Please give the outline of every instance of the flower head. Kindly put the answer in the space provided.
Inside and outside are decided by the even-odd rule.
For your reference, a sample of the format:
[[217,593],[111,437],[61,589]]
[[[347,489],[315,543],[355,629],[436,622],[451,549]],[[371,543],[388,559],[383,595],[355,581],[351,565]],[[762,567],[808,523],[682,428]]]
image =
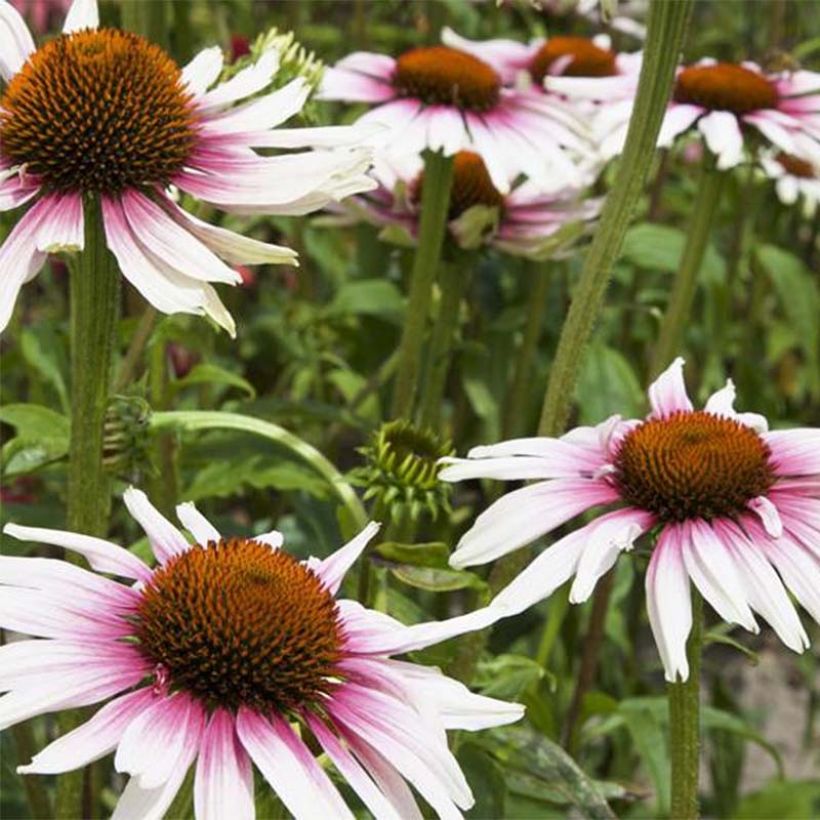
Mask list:
[[[489,245],[505,253],[533,259],[556,258],[565,254],[587,231],[600,209],[600,200],[584,197],[585,189],[580,186],[564,186],[548,191],[530,181],[520,179],[506,195],[495,187],[482,157],[473,151],[460,151],[455,155],[448,218],[449,237],[461,248],[467,250]],[[423,163],[418,156],[408,156],[398,159],[377,158],[372,174],[380,186],[368,194],[349,199],[339,210],[383,227],[383,237],[405,244],[414,242],[419,230],[421,192],[424,184]]]
[[481,153],[494,186],[504,193],[521,173],[553,187],[558,183],[578,182],[581,175],[575,161],[592,155],[587,130],[580,118],[563,101],[505,86],[505,77],[494,64],[463,49],[445,45],[415,48],[397,57],[363,52],[353,53],[325,72],[319,97],[326,99],[373,103],[376,107],[362,116],[358,122],[377,123],[383,127],[372,142],[392,157],[415,156],[428,149],[452,155],[463,149]]
[[765,174],[775,182],[775,189],[778,197],[784,205],[793,205],[802,197],[805,214],[810,217],[815,213],[820,203],[820,162],[813,162],[782,151],[770,151],[760,156],[760,164]]
[[[379,528],[372,523],[331,557],[300,562],[282,549],[282,535],[272,532],[249,538],[225,538],[189,503],[176,508],[180,519],[196,540],[193,545],[135,489],[125,493],[125,504],[146,531],[159,565],[152,569],[131,553],[107,541],[73,533],[6,525],[6,534],[64,547],[84,555],[96,573],[53,559],[0,557],[1,626],[38,637],[2,646],[0,724],[2,728],[39,714],[107,701],[89,721],[53,742],[20,770],[25,773],[56,773],[74,769],[115,750],[115,768],[131,776],[113,816],[162,817],[195,760],[194,792],[196,818],[254,818],[252,763],[256,765],[290,812],[297,818],[353,816],[307,743],[317,745],[376,817],[418,816],[406,779],[441,817],[473,805],[469,787],[446,743],[445,728],[477,729],[511,722],[521,717],[522,707],[475,695],[440,671],[389,658],[490,624],[499,614],[487,609],[441,621],[409,626],[336,596],[345,574]],[[100,573],[129,579],[125,585]]]
[[[768,72],[753,62],[733,63],[704,60],[696,64],[678,67],[675,84],[658,139],[658,146],[669,147],[680,134],[696,129],[717,161],[718,168],[724,170],[738,165],[744,158],[747,132],[753,131],[779,150],[807,157],[820,164],[820,126],[817,120],[817,111],[820,104],[820,74],[804,71]],[[604,154],[612,157],[622,151],[638,81],[638,71],[615,78],[546,77],[546,87],[574,99],[607,101],[608,105],[601,110],[595,131],[601,135]]]
[[[7,84],[0,100],[0,211],[29,206],[0,248],[0,331],[8,324],[20,287],[39,272],[48,252],[83,250],[85,238],[84,223],[88,203],[99,201],[107,243],[125,277],[160,311],[207,314],[233,334],[235,325],[210,283],[236,284],[242,280],[232,265],[266,263],[297,264],[294,250],[243,237],[195,218],[172,201],[170,185],[224,210],[246,213],[303,214],[344,196],[373,187],[366,175],[370,150],[354,145],[360,137],[351,128],[272,129],[301,110],[311,88],[302,77],[239,106],[233,104],[268,90],[280,62],[275,49],[212,89],[223,68],[223,55],[218,48],[206,49],[182,70],[162,49],[136,34],[99,26],[96,0],[74,0],[61,35],[37,48],[21,17],[6,0],[0,0],[0,75]],[[254,149],[312,147],[320,149],[275,156],[260,156]]]
[[484,563],[539,538],[584,512],[601,507],[612,508],[553,543],[492,602],[512,615],[545,598],[574,575],[569,599],[577,604],[589,598],[599,578],[644,534],[654,533],[655,541],[646,577],[647,609],[668,681],[689,676],[685,647],[691,624],[690,580],[723,619],[757,632],[753,610],[767,620],[787,646],[801,653],[809,641],[786,592],[787,588],[818,622],[820,614],[820,429],[796,429],[770,432],[763,416],[734,411],[735,390],[731,381],[708,400],[703,410],[695,410],[687,395],[682,374],[683,359],[677,359],[648,390],[652,412],[645,420],[622,420],[618,415],[595,427],[580,427],[559,438],[518,439],[472,450],[467,459],[448,459],[440,478],[451,481],[475,477],[542,480],[504,496],[480,515],[451,558],[455,567]]

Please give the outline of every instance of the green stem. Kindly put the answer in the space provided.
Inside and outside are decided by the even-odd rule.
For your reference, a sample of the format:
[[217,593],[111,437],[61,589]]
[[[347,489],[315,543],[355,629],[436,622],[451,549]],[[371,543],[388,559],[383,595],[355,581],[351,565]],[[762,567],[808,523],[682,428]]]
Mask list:
[[472,255],[468,255],[455,261],[441,262],[440,269],[441,300],[430,343],[428,373],[422,389],[422,396],[419,414],[421,427],[435,428],[438,426],[447,377],[450,367],[454,343],[459,327],[459,307],[466,286]]
[[369,519],[360,499],[336,468],[316,448],[278,425],[245,415],[216,411],[167,411],[152,414],[148,426],[155,434],[174,430],[189,432],[213,429],[229,429],[243,431],[261,436],[295,453],[327,481],[346,508],[354,525],[360,529],[365,526]]
[[523,339],[520,349],[517,353],[514,376],[507,396],[502,438],[509,439],[524,433],[526,429],[531,386],[535,377],[534,369],[539,340],[541,336],[547,307],[547,298],[551,281],[550,268],[546,263],[531,263],[526,266],[525,273],[531,280],[528,296],[529,304]]
[[121,19],[123,28],[143,36],[150,41],[160,46],[167,51],[169,46],[168,38],[169,30],[167,12],[167,5],[165,0],[152,0],[148,2],[144,0],[125,0],[121,6]]
[[693,207],[685,245],[667,307],[661,324],[660,335],[654,349],[650,376],[655,377],[677,356],[680,350],[686,325],[689,320],[697,286],[697,281],[717,209],[725,175],[717,170],[708,162],[703,166],[697,194]]
[[[85,248],[78,256],[70,275],[71,407],[71,431],[69,452],[67,506],[67,528],[75,532],[103,537],[107,534],[110,505],[110,480],[103,468],[103,433],[105,414],[112,384],[112,368],[119,314],[120,275],[116,263],[107,248],[98,198],[89,198],[84,204]],[[82,813],[83,770],[63,774],[58,778],[55,812],[57,818],[76,818]],[[77,726],[81,718],[77,709],[60,714],[60,728],[64,734]]]
[[445,157],[441,152],[427,152],[425,156],[418,244],[414,258],[406,317],[399,349],[399,364],[392,404],[392,417],[412,418],[419,377],[422,350],[431,300],[432,288],[439,262],[445,234],[453,172],[453,157]]
[[703,602],[698,592],[693,590],[692,609],[693,624],[687,645],[687,657],[689,665],[689,678],[684,682],[669,683],[667,687],[669,706],[669,732],[671,775],[671,806],[670,817],[674,820],[693,820],[698,817],[698,793],[700,726],[699,699],[703,622]]
[[599,315],[613,266],[620,253],[624,237],[641,194],[654,157],[657,138],[672,88],[672,83],[694,0],[678,0],[674,2],[653,2],[649,7],[646,45],[635,103],[616,182],[605,203],[598,229],[585,259],[584,264],[561,335],[551,370],[539,426],[540,435],[556,435],[563,431],[567,420],[584,352]]

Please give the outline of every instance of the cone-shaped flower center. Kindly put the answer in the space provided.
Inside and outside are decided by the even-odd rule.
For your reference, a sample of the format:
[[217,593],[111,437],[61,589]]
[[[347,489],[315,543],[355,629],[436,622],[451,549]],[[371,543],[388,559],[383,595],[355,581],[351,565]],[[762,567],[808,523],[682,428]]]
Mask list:
[[[448,217],[453,220],[473,206],[480,205],[502,208],[504,203],[504,197],[495,187],[480,155],[471,151],[460,151],[454,157],[453,176]],[[411,197],[416,204],[421,201],[424,178],[423,172],[417,179],[413,187]]]
[[765,493],[775,481],[767,445],[752,429],[734,420],[702,411],[675,413],[659,419],[650,419],[632,430],[622,441],[616,458],[614,478],[626,502],[654,513],[663,521],[681,521],[692,518],[712,519],[717,517],[737,515],[745,510],[749,501]]
[[115,193],[132,186],[164,185],[184,165],[193,148],[196,134],[194,110],[177,64],[158,47],[135,34],[109,29],[64,34],[37,50],[11,80],[0,102],[0,155],[13,164],[25,165],[28,172],[42,176],[46,187],[55,190]]
[[784,152],[780,152],[776,157],[776,161],[785,169],[787,173],[793,176],[807,179],[811,179],[815,178],[816,174],[815,170],[811,163],[794,155]]
[[597,46],[590,38],[568,36],[562,37],[553,37],[546,41],[533,58],[529,67],[529,73],[539,85],[557,60],[561,59],[565,64],[560,72],[563,76],[586,77],[598,77],[611,76],[617,73],[615,62],[615,52]]
[[392,84],[402,96],[418,98],[427,104],[455,105],[465,110],[481,112],[489,110],[497,104],[500,95],[501,83],[499,75],[487,64],[474,56],[446,46],[414,48],[397,58]]
[[723,110],[741,114],[748,113],[759,109],[774,108],[778,100],[777,90],[771,82],[758,73],[742,66],[730,63],[719,63],[712,65],[694,66],[683,69],[678,76],[674,92],[674,98],[677,102],[698,105],[713,110]]
[[234,709],[243,704],[261,711],[286,711],[314,702],[331,687],[342,639],[334,598],[314,573],[288,554],[252,540],[234,539],[192,548],[156,571],[146,589],[138,611],[137,634],[143,652],[166,672],[170,688],[186,690],[210,706],[223,706]]

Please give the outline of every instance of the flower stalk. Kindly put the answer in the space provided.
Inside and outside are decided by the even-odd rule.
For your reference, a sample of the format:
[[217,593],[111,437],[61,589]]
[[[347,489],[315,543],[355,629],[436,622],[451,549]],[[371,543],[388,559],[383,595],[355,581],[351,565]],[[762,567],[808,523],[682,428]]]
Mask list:
[[708,159],[702,168],[698,189],[687,234],[686,241],[669,300],[661,323],[660,334],[652,356],[650,377],[654,378],[677,356],[681,348],[685,328],[689,319],[697,287],[697,280],[705,254],[709,237],[719,203],[725,175],[714,168],[714,162]]
[[[112,383],[116,330],[120,312],[120,274],[114,259],[107,249],[99,200],[89,196],[84,203],[85,234],[83,251],[78,255],[70,277],[71,401],[71,419],[68,472],[67,526],[72,531],[103,537],[107,534],[110,505],[110,480],[103,465],[104,421]],[[61,775],[58,780],[54,815],[59,818],[72,818],[82,815],[83,769]],[[64,734],[77,726],[81,715],[76,710],[61,713],[60,728]],[[69,553],[65,559],[79,563],[81,559]]]
[[429,152],[425,153],[425,160],[418,244],[412,268],[407,313],[399,348],[399,366],[392,402],[392,417],[397,418],[412,418],[420,371],[422,350],[431,300],[433,284],[438,267],[446,228],[453,174],[453,157],[444,156],[441,152]]
[[539,425],[540,435],[558,435],[564,429],[585,350],[599,315],[613,266],[621,251],[623,240],[653,161],[658,134],[672,88],[674,75],[693,5],[692,0],[673,2],[651,3],[649,10],[646,46],[637,93],[616,182],[604,205],[599,226],[588,252],[562,331],[550,374]]
[[671,765],[671,806],[670,817],[674,820],[695,820],[698,816],[698,787],[699,779],[700,715],[699,700],[703,623],[703,602],[698,592],[693,590],[692,609],[692,628],[687,645],[687,658],[689,666],[688,680],[668,684],[670,761]]

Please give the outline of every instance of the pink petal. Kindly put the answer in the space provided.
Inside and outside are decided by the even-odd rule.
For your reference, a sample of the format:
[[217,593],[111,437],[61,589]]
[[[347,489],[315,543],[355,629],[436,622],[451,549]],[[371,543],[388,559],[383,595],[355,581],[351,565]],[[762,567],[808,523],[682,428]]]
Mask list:
[[123,495],[123,500],[131,515],[143,529],[147,535],[155,556],[161,564],[165,564],[172,558],[189,550],[191,545],[173,524],[168,521],[149,501],[145,493],[130,486]]
[[687,394],[683,376],[684,358],[678,357],[651,385],[648,392],[653,416],[662,417],[676,412],[693,410],[693,406]]
[[691,600],[688,576],[684,566],[682,554],[682,531],[680,525],[667,525],[662,531],[651,557],[645,580],[647,605],[650,624],[664,667],[666,680],[672,682],[688,679],[689,669],[686,653],[686,644],[692,625]]
[[767,496],[760,496],[753,499],[748,503],[748,507],[759,517],[765,528],[767,533],[773,537],[781,537],[783,530],[783,526],[777,508]]
[[287,808],[297,820],[314,820],[318,817],[353,818],[352,814],[331,782],[302,741],[282,718],[274,714],[266,718],[243,706],[239,709],[236,719],[236,728],[239,739],[258,768]]
[[34,756],[30,764],[18,767],[17,771],[22,774],[56,774],[79,768],[103,757],[115,749],[130,722],[153,703],[157,697],[150,688],[146,687],[119,697],[106,704],[90,719],[75,729],[60,737]]
[[194,794],[195,813],[197,820],[223,820],[230,817],[234,820],[253,820],[255,814],[253,773],[249,757],[239,742],[235,730],[235,720],[232,714],[222,709],[217,709],[213,714],[203,734],[196,771]]
[[763,435],[764,440],[771,450],[771,460],[777,471],[778,475],[787,476],[820,475],[820,430],[813,428],[800,428],[796,429],[771,431]]

